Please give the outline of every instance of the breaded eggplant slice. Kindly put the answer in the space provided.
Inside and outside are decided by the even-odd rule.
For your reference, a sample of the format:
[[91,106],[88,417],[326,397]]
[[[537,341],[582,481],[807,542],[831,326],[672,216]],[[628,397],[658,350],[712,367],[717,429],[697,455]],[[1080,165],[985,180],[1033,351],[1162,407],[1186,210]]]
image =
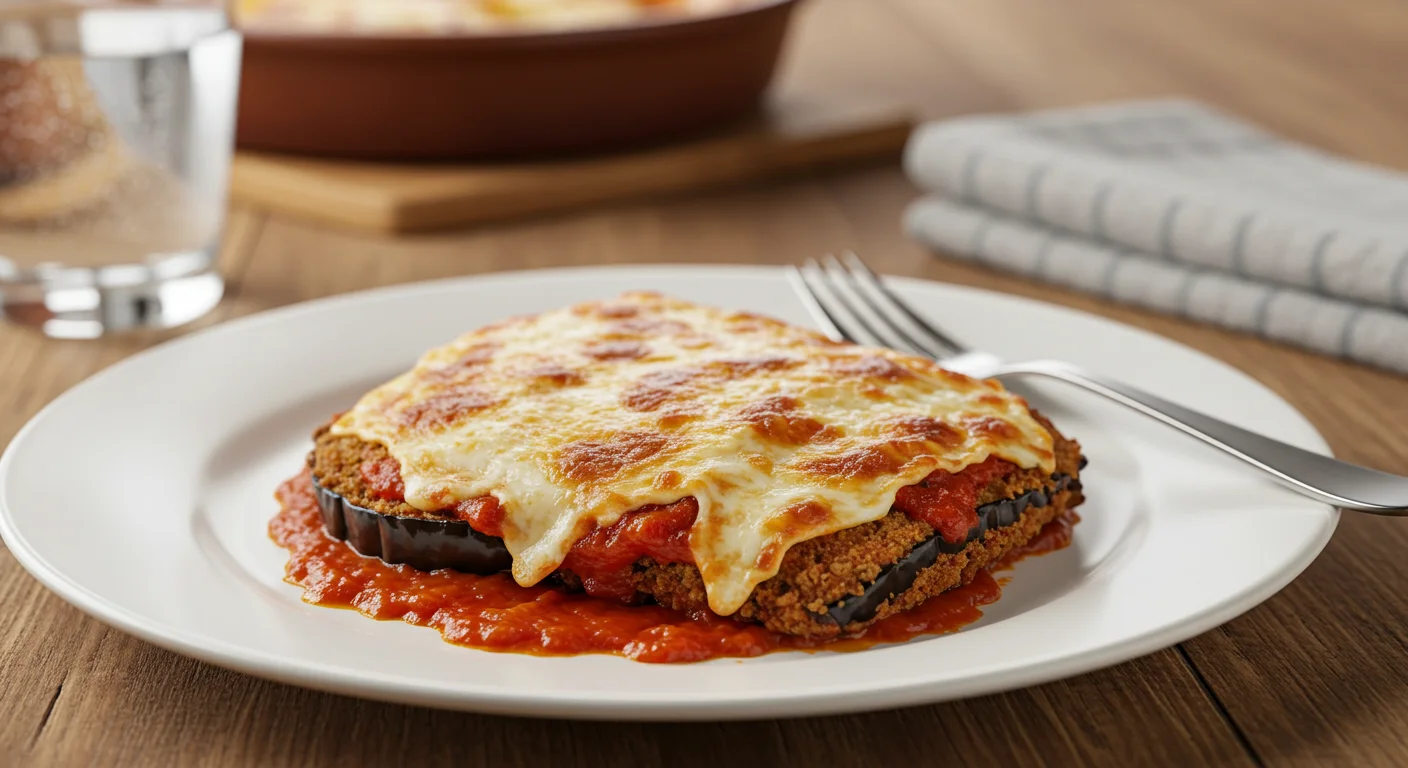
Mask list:
[[[971,581],[978,571],[1034,538],[1043,526],[1083,502],[1079,474],[1084,461],[1077,442],[1064,438],[1041,414],[1033,414],[1053,435],[1056,458],[1055,473],[1047,477],[1038,470],[1017,470],[992,481],[978,496],[979,523],[964,542],[945,542],[932,527],[896,509],[878,520],[797,544],[788,551],[777,574],[759,585],[735,615],[781,633],[827,639],[860,631],[873,622],[914,607],[933,596]],[[511,561],[500,540],[475,531],[448,511],[421,511],[402,501],[380,498],[363,480],[362,465],[390,458],[383,446],[348,436],[334,436],[324,426],[314,434],[315,446],[308,459],[329,532],[349,540],[359,552],[428,570],[443,567],[482,573],[507,569]],[[640,598],[685,611],[708,610],[702,576],[692,564],[659,564],[645,557],[634,565],[632,578]],[[571,572],[559,571],[557,577],[568,589],[581,583]]]

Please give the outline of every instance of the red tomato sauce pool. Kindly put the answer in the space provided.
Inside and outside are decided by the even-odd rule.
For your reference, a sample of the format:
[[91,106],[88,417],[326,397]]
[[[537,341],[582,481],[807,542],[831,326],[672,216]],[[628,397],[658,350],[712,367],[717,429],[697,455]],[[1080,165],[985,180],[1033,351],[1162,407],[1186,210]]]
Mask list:
[[[546,655],[613,653],[642,662],[690,662],[725,657],[751,657],[778,650],[853,650],[955,631],[982,617],[981,607],[1001,597],[1001,585],[988,571],[981,571],[971,583],[936,596],[919,607],[877,622],[858,636],[828,641],[807,640],[776,633],[752,624],[710,614],[692,615],[654,605],[631,606],[547,586],[521,587],[505,574],[483,576],[447,570],[425,572],[363,556],[325,531],[307,472],[283,483],[276,493],[282,510],[268,525],[272,540],[290,552],[286,580],[304,588],[304,600],[315,605],[351,608],[379,621],[397,619],[438,630],[447,642],[480,649]],[[1056,550],[1069,544],[1074,515],[1051,522],[1034,540],[997,567],[1007,567],[1021,557]]]

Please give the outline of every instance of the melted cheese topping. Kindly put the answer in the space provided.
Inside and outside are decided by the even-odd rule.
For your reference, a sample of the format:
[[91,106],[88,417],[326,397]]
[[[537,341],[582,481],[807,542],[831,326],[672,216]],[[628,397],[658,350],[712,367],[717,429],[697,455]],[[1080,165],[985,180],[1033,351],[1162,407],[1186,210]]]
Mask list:
[[700,509],[688,541],[714,613],[731,614],[745,602],[756,585],[775,574],[787,549],[799,542],[881,518],[889,512],[897,491],[940,469],[955,472],[995,455],[1022,467],[1054,472],[1051,435],[1033,419],[1024,401],[996,384],[945,371],[926,359],[834,342],[819,334],[756,315],[707,308],[653,294],[631,292],[618,299],[490,325],[427,353],[412,370],[365,395],[331,430],[381,444],[401,463],[408,504],[425,511],[443,509],[463,500],[492,494],[505,509],[504,541],[513,558],[512,575],[527,586],[553,573],[577,539],[639,507],[695,496]]

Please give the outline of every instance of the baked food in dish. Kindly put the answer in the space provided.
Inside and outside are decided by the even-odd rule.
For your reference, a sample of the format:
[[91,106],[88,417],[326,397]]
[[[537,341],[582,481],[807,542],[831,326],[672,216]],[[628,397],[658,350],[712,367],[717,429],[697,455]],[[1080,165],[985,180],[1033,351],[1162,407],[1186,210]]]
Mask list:
[[713,309],[649,293],[631,294],[486,326],[424,355],[413,369],[375,389],[317,433],[308,461],[326,526],[362,552],[425,568],[448,567],[484,572],[507,569],[522,586],[551,581],[598,596],[741,618],[785,634],[817,638],[848,634],[960,584],[1081,502],[1080,447],[1001,385],[949,372],[922,358],[831,341],[820,334],[757,315]]
[[714,14],[740,8],[758,0],[239,0],[234,6],[235,15],[246,29],[297,32],[384,34],[407,33],[433,34],[554,29],[579,29]]
[[775,72],[797,0],[662,0],[647,8],[636,0],[608,0],[617,9],[588,19],[575,10],[593,3],[523,0],[493,3],[514,13],[474,14],[478,0],[250,0],[236,13],[245,36],[240,81],[237,140],[241,149],[366,160],[428,161],[539,160],[643,149],[676,140],[697,140],[755,116]]

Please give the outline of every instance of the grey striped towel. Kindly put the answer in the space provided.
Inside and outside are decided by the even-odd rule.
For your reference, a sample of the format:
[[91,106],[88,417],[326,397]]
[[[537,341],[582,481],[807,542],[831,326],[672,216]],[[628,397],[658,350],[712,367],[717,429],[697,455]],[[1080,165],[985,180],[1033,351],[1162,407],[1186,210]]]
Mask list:
[[908,209],[905,226],[912,236],[943,252],[1153,309],[1245,331],[1402,372],[1408,372],[1408,176],[1352,162],[1280,138],[1199,104],[1176,99],[1003,116],[968,117],[928,124],[917,130],[906,148],[905,170],[927,194]]

